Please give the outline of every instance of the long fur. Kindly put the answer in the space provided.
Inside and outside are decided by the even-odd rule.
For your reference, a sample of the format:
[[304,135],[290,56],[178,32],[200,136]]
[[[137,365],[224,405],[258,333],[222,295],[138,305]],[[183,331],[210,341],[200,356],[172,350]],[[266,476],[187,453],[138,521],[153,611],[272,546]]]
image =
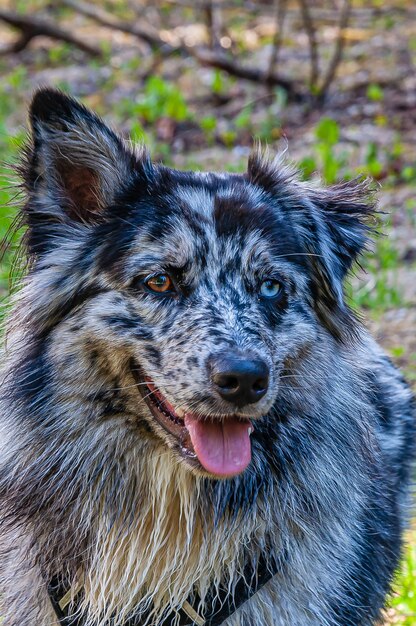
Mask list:
[[[72,606],[81,613],[86,626],[121,626],[133,615],[149,615],[149,626],[156,626],[166,612],[198,593],[202,615],[206,596],[228,586],[230,595],[249,564],[254,572],[261,553],[278,574],[225,622],[227,626],[369,626],[378,620],[400,555],[401,537],[406,521],[415,432],[411,393],[399,373],[353,315],[343,298],[343,279],[365,244],[374,207],[367,186],[354,182],[323,190],[301,183],[288,166],[253,153],[246,175],[183,173],[152,164],[145,151],[132,152],[100,119],[61,93],[44,89],[36,95],[31,108],[32,135],[22,167],[27,199],[22,211],[30,266],[9,318],[0,401],[0,498],[1,504],[0,599],[4,626],[49,626],[55,622],[45,588],[56,574],[84,588],[82,604]],[[207,378],[207,359],[222,349],[260,353],[270,367],[271,386],[264,399],[246,410],[253,419],[252,462],[242,474],[226,480],[213,479],[185,460],[177,441],[152,419],[135,377],[135,368],[143,369],[175,407],[213,417],[233,411],[214,397]],[[137,276],[168,268],[179,273],[183,297],[172,303],[142,293]],[[280,306],[260,301],[256,288],[273,271],[286,286]]]

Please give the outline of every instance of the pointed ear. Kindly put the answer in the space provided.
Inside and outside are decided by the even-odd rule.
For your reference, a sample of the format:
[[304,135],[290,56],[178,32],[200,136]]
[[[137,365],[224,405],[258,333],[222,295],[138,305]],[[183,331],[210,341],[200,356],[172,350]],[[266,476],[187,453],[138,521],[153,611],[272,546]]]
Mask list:
[[336,279],[342,281],[349,270],[364,249],[374,228],[370,224],[376,214],[376,205],[373,186],[370,180],[353,180],[316,190],[310,190],[309,198],[322,220],[328,236],[327,244],[334,257],[332,264]]
[[133,152],[101,119],[75,100],[58,91],[47,88],[37,92],[30,107],[31,143],[27,151],[27,158],[22,170],[29,197],[27,212],[35,218],[35,222],[49,220],[67,223],[73,221],[86,224],[100,221],[105,207],[111,205],[117,195],[143,167],[141,157]]
[[374,193],[368,181],[350,181],[330,187],[318,189],[300,181],[294,169],[286,164],[279,155],[274,161],[270,161],[257,151],[250,158],[248,170],[248,179],[262,188],[278,201],[279,210],[286,214],[294,229],[299,243],[300,253],[305,255],[309,271],[311,288],[315,312],[321,321],[335,337],[341,340],[350,336],[354,330],[354,315],[345,302],[343,287],[344,278],[357,258],[365,247],[372,229],[369,224],[375,213]]
[[374,229],[370,224],[376,210],[373,189],[369,181],[348,181],[334,186],[317,190],[308,189],[307,202],[309,209],[306,228],[308,232],[303,231],[303,239],[305,246],[311,253],[309,260],[313,278],[311,282],[317,314],[334,336],[341,340],[351,335],[354,327],[354,315],[345,302],[343,287],[344,279],[354,263],[365,248]]

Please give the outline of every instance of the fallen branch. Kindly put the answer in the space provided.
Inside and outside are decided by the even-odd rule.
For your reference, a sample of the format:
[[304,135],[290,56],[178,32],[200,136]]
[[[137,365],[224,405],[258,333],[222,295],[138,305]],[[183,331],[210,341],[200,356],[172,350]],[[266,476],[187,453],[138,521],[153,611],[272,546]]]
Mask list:
[[72,44],[88,54],[94,56],[100,56],[102,51],[98,48],[86,43],[76,36],[56,25],[43,19],[33,16],[22,15],[12,12],[0,9],[0,19],[21,32],[21,37],[13,44],[9,47],[1,51],[2,55],[11,52],[17,53],[26,48],[30,41],[34,38],[40,36],[45,36]]
[[135,23],[120,20],[112,14],[97,6],[80,0],[62,0],[61,4],[73,9],[74,11],[92,19],[101,25],[113,30],[117,30],[133,36],[142,40],[148,44],[153,48],[157,47],[168,53],[175,52],[177,48],[163,41],[156,30],[150,28],[143,28]]
[[105,10],[79,0],[61,0],[63,4],[109,28],[130,34],[146,42],[155,50],[163,54],[179,53],[194,57],[201,65],[222,70],[233,76],[270,87],[275,86],[282,86],[286,91],[290,99],[299,101],[305,99],[306,95],[294,82],[273,72],[246,67],[237,63],[223,53],[210,50],[205,47],[189,46],[183,41],[176,45],[169,44],[163,40],[156,30],[119,20]]
[[233,76],[253,82],[259,83],[268,87],[277,86],[284,87],[290,99],[299,101],[305,99],[305,93],[299,90],[295,83],[289,79],[265,70],[247,67],[239,64],[222,54],[217,54],[207,49],[187,47],[189,53],[200,62],[201,65],[222,70]]
[[[273,8],[269,0],[262,1],[258,0],[251,2],[248,0],[244,0],[243,8],[242,5],[241,0],[230,1],[226,2],[225,0],[219,0],[211,3],[214,8],[219,8],[222,10],[229,10],[242,9],[256,13],[260,11],[269,10]],[[196,2],[193,0],[164,0],[165,3],[170,5],[198,9],[203,9],[206,0],[201,0],[200,2]]]

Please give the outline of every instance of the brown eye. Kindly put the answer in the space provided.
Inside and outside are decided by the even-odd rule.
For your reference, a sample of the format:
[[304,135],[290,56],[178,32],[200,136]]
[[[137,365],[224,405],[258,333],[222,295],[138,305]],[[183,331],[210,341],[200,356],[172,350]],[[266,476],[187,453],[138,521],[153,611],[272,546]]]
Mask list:
[[174,291],[174,285],[172,280],[169,275],[165,274],[158,274],[146,280],[144,284],[145,284],[147,288],[153,292],[158,293],[165,293]]

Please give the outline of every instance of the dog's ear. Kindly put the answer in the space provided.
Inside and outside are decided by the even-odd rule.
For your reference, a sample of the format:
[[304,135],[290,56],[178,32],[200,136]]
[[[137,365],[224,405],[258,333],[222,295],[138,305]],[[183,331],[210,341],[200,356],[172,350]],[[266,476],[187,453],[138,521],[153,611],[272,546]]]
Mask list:
[[79,224],[92,224],[100,221],[105,210],[136,176],[147,174],[152,165],[146,154],[140,155],[128,147],[101,119],[75,100],[58,91],[47,88],[36,92],[30,107],[31,136],[24,163],[21,169],[29,199],[25,210],[28,227],[34,229],[48,223]]
[[345,301],[343,287],[344,278],[354,262],[365,247],[372,229],[369,224],[375,213],[374,193],[368,181],[349,181],[326,188],[316,188],[299,181],[296,172],[292,167],[285,165],[279,157],[272,162],[257,152],[253,154],[249,161],[248,178],[278,200],[280,207],[292,224],[299,243],[300,253],[305,256],[310,275],[311,290],[317,315],[332,334],[341,340],[350,335],[354,328],[354,316]]
[[313,276],[311,285],[317,313],[332,334],[341,340],[350,335],[354,325],[354,316],[345,301],[343,283],[346,275],[355,261],[365,248],[371,232],[375,228],[369,224],[374,219],[375,207],[373,190],[369,181],[349,181],[322,189],[308,189],[305,197],[306,211],[302,231],[302,237],[305,248],[310,254],[307,260]]

